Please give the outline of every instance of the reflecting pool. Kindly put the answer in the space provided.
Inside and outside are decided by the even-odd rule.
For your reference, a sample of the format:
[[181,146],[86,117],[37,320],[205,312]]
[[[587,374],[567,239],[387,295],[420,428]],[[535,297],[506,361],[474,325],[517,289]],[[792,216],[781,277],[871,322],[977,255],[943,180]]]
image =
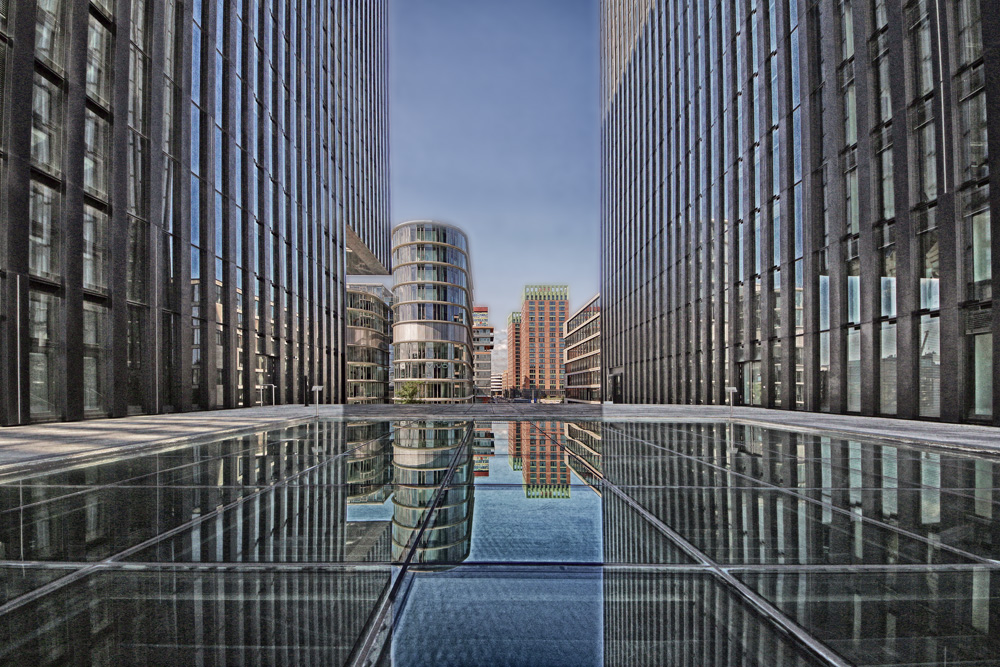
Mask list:
[[0,664],[5,665],[787,665],[1000,665],[1000,459],[934,448],[725,423],[317,421],[208,442],[178,444],[32,474],[0,472]]

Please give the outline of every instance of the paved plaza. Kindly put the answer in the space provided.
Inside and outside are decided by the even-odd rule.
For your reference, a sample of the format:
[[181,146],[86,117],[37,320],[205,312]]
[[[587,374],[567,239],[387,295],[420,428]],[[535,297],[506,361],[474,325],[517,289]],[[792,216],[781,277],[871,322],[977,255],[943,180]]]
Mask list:
[[315,406],[287,405],[44,424],[0,429],[0,473],[23,472],[27,468],[104,456],[129,449],[165,445],[176,441],[218,437],[306,421],[317,417],[341,420],[474,420],[591,421],[719,422],[732,418],[738,423],[751,423],[799,431],[821,431],[867,438],[886,438],[898,441],[1000,455],[1000,430],[994,427],[858,416],[799,412],[741,407],[731,409],[721,406],[547,404],[541,403],[497,403],[450,405],[332,405]]

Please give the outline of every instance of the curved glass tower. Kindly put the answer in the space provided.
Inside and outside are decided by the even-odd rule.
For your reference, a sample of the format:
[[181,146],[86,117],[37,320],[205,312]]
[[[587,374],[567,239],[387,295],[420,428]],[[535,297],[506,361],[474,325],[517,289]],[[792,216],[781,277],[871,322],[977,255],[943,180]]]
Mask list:
[[419,402],[438,403],[471,402],[475,395],[473,359],[472,316],[473,292],[467,238],[464,232],[451,225],[430,221],[411,221],[397,226],[392,233],[392,258],[395,297],[393,335],[395,401],[415,400]]

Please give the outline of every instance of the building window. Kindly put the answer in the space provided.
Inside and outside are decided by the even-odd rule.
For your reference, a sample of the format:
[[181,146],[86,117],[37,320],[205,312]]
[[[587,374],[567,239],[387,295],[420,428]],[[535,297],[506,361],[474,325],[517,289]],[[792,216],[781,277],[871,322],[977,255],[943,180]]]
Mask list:
[[57,331],[59,327],[58,316],[59,299],[55,295],[33,291],[29,295],[29,408],[31,417],[52,418],[60,413],[58,402],[59,372],[58,365],[60,360]]
[[57,191],[38,182],[32,181],[31,186],[29,214],[30,218],[29,243],[29,270],[32,275],[44,278],[57,279],[60,271],[59,256],[59,205]]
[[95,101],[107,107],[110,101],[112,46],[112,37],[110,31],[95,17],[91,15],[88,32],[88,42],[86,72],[86,86],[87,94]]
[[106,245],[108,218],[106,213],[89,205],[85,205],[83,215],[83,288],[103,292],[107,289],[106,274]]
[[897,361],[896,338],[896,322],[882,322],[880,336],[881,347],[880,364],[880,410],[882,414],[893,415],[897,414]]
[[107,164],[108,141],[109,127],[107,121],[88,109],[85,116],[85,128],[84,135],[85,143],[84,166],[84,187],[92,194],[102,198],[107,196],[108,171]]
[[929,315],[923,315],[920,320],[919,365],[919,415],[926,417],[940,417],[940,330],[938,317]]
[[965,204],[966,213],[965,218],[965,263],[967,287],[966,295],[969,300],[980,301],[992,299],[992,278],[991,225],[986,187],[968,194]]
[[105,358],[107,327],[107,309],[97,304],[83,302],[83,382],[84,410],[94,412],[107,412],[107,407]]
[[880,290],[881,294],[881,317],[896,317],[896,247],[894,235],[894,224],[889,223],[881,226],[880,258],[881,262]]
[[58,86],[40,74],[36,73],[34,79],[32,107],[32,132],[31,157],[34,165],[53,174],[58,174],[60,170],[60,96]]
[[[960,79],[960,88],[965,96],[960,102],[961,138],[959,142],[962,152],[963,179],[967,181],[977,181],[989,176],[988,160],[986,98],[983,86],[983,68],[980,67],[966,72]],[[964,92],[972,88],[972,92]]]
[[920,292],[920,300],[919,307],[923,310],[935,310],[939,308],[939,273],[940,265],[938,235],[935,210],[931,209],[917,216],[920,254],[919,260]]
[[860,348],[861,336],[859,327],[852,327],[847,330],[847,383],[846,392],[847,404],[846,408],[848,412],[860,412],[861,408],[860,396],[861,392],[861,353]]
[[992,417],[993,386],[993,337],[991,332],[972,336],[968,347],[969,353],[970,377],[972,381],[969,417],[980,419],[988,419]]
[[61,71],[64,47],[62,30],[64,11],[63,0],[37,0],[36,9],[35,53],[37,57],[56,69]]

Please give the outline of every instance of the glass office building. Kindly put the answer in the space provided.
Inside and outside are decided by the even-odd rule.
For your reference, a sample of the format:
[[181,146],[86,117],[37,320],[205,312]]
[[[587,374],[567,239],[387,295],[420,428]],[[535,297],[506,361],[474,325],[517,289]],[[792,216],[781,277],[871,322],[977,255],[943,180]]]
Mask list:
[[379,404],[389,402],[389,385],[391,313],[392,292],[381,284],[348,283],[346,295],[346,391],[346,403]]
[[387,273],[388,261],[386,6],[385,0],[277,0],[261,3],[244,0],[19,0],[0,4],[0,312],[0,425],[301,401],[310,385],[322,385],[324,403],[344,400],[344,280],[346,273]]
[[472,302],[473,290],[467,238],[464,232],[451,225],[430,221],[411,221],[395,227],[392,232],[392,254],[394,291],[393,330],[394,400],[400,402],[400,392],[410,386],[417,386],[417,402],[438,403],[470,402],[475,398]]
[[994,272],[991,226],[992,197],[987,145],[988,108],[1000,30],[980,10],[980,0],[959,0],[939,6],[927,0],[835,0],[829,3],[747,0],[699,3],[604,0],[603,5],[603,163],[602,230],[603,366],[607,394],[627,403],[726,403],[728,387],[736,387],[736,403],[799,410],[999,423],[1000,409],[994,391],[997,318],[992,308]]

